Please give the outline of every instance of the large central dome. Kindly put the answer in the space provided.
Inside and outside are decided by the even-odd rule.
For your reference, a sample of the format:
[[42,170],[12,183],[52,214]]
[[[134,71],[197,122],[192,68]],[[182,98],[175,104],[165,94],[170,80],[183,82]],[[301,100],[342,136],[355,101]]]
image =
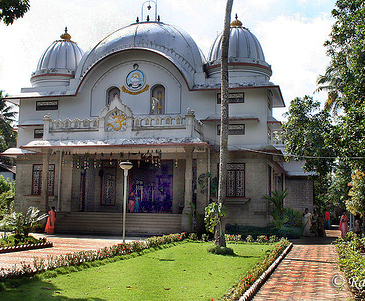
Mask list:
[[95,65],[104,58],[112,54],[126,50],[148,50],[159,54],[165,57],[173,63],[183,73],[189,84],[192,84],[194,73],[199,73],[203,72],[204,58],[200,50],[190,35],[181,29],[174,26],[165,24],[160,22],[142,22],[132,24],[122,28],[112,33],[98,43],[93,49],[86,53],[79,65],[80,67],[76,76],[81,78]]

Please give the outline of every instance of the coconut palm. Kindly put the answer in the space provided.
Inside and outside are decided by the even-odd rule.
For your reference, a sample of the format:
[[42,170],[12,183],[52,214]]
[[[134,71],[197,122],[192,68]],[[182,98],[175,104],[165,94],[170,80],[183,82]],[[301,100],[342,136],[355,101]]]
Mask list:
[[[221,124],[220,147],[220,161],[218,195],[218,202],[222,205],[225,201],[226,196],[227,170],[228,146],[228,133],[229,117],[228,104],[229,94],[228,89],[229,85],[228,70],[228,54],[230,31],[230,18],[233,4],[233,0],[227,0],[225,15],[224,26],[221,49],[221,93],[222,97],[221,104]],[[225,241],[224,224],[217,228],[215,237],[217,245],[225,247],[226,245]]]
[[325,110],[332,112],[336,116],[341,106],[343,87],[343,83],[341,78],[336,67],[331,64],[326,68],[326,71],[324,75],[319,75],[317,79],[317,84],[319,87],[314,92],[327,91],[327,100],[324,106]]
[[1,136],[0,151],[4,151],[6,149],[10,147],[15,147],[16,145],[16,134],[13,130],[12,125],[15,121],[17,112],[13,111],[13,108],[6,103],[5,99],[8,95],[3,92],[4,91],[0,90],[0,128]]

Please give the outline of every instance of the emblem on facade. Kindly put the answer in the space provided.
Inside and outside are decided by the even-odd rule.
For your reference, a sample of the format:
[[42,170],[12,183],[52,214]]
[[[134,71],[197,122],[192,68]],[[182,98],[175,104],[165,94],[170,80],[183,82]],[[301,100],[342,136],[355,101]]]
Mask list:
[[126,86],[123,85],[122,90],[124,92],[132,95],[136,95],[144,92],[148,90],[149,86],[145,84],[145,76],[143,72],[138,69],[139,68],[138,64],[134,64],[133,66],[134,70],[129,73],[126,78]]
[[108,114],[106,117],[106,130],[109,131],[125,131],[126,129],[126,115],[120,110],[116,108],[115,109],[108,113]]

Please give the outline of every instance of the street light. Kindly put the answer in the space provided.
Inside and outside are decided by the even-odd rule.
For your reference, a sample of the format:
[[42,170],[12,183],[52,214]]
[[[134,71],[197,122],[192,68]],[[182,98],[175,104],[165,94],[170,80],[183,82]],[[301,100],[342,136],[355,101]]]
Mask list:
[[123,211],[123,243],[125,243],[125,230],[126,212],[127,192],[127,182],[128,172],[133,166],[134,165],[130,162],[119,162],[119,164],[120,168],[124,170],[124,192]]

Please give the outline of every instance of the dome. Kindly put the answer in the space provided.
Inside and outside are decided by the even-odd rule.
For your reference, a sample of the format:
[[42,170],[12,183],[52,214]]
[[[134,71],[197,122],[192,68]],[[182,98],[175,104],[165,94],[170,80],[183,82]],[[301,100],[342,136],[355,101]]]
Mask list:
[[173,63],[183,74],[189,84],[193,85],[194,74],[203,72],[203,68],[204,58],[200,50],[190,35],[181,29],[174,26],[165,24],[161,22],[143,22],[131,24],[112,33],[101,41],[91,50],[86,54],[80,63],[80,67],[77,73],[76,77],[81,79],[86,73],[102,59],[112,54],[127,50],[148,50],[159,54],[163,56]]
[[[261,46],[257,38],[247,28],[243,27],[241,22],[237,19],[237,15],[235,20],[231,23],[229,44],[229,48],[228,59],[230,64],[237,63],[255,65],[259,65],[271,71],[270,65],[266,63],[264,54]],[[213,44],[209,53],[208,66],[216,65],[220,65],[221,55],[221,45],[223,34],[222,32],[216,39]]]
[[60,36],[61,40],[54,41],[45,51],[42,55],[38,63],[36,71],[32,74],[31,81],[33,86],[44,85],[46,77],[54,76],[53,80],[47,79],[48,84],[52,85],[59,81],[55,78],[66,77],[63,81],[69,81],[69,79],[74,77],[78,65],[84,53],[80,47],[76,43],[71,40],[71,37],[65,28],[65,33]]

